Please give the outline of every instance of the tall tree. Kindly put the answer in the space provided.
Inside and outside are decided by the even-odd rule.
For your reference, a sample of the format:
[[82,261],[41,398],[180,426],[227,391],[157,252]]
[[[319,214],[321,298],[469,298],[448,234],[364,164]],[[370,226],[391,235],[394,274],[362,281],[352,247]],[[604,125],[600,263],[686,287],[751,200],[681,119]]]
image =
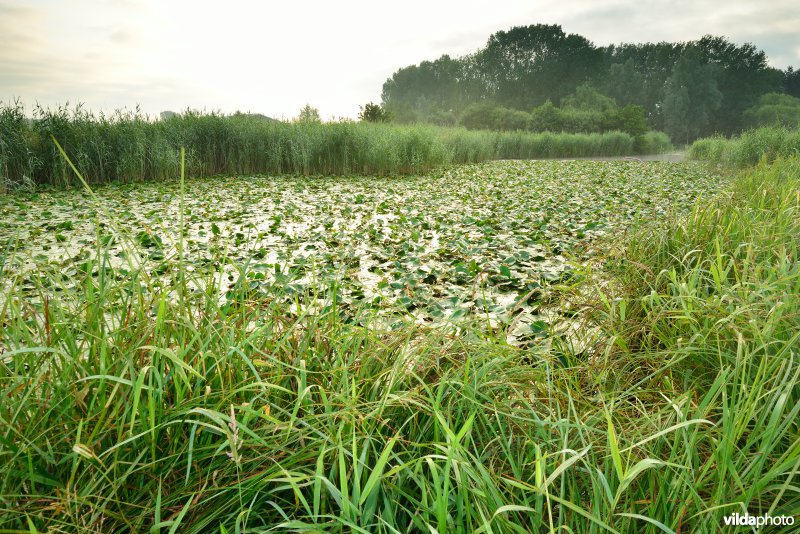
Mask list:
[[795,97],[800,98],[800,70],[794,70],[792,66],[789,66],[783,74],[783,89],[785,93]]
[[697,47],[691,46],[686,48],[674,67],[672,75],[668,78],[664,90],[663,110],[666,131],[674,140],[687,143],[702,134],[709,133],[709,127],[712,114],[720,107],[723,96],[717,86],[714,66],[704,62]]
[[605,94],[614,99],[616,103],[622,106],[630,104],[635,104],[644,105],[646,100],[645,85],[645,79],[642,73],[638,71],[633,58],[629,58],[621,63],[615,63],[611,64],[606,75],[602,81],[601,88]]
[[[628,83],[627,92],[636,94],[636,98],[618,100],[618,104],[636,104],[644,107],[650,126],[660,130],[664,128],[663,106],[664,88],[666,81],[670,76],[677,61],[686,45],[679,43],[660,42],[656,43],[612,45],[605,49],[607,69],[605,88],[607,94],[616,97],[613,91],[608,86],[617,83]],[[638,76],[620,80],[619,76],[609,79],[612,72],[611,67],[615,64],[631,65]],[[641,87],[634,87],[637,79],[641,81]],[[630,76],[630,69],[624,75]]]
[[427,61],[398,70],[392,77],[383,84],[382,101],[385,109],[392,112],[399,122],[409,122],[424,121],[437,112],[463,109],[471,99],[465,93],[470,87],[465,61],[453,59],[447,54],[432,62]]
[[573,91],[577,85],[593,79],[601,65],[602,52],[584,37],[574,34],[566,35],[559,25],[535,25],[514,27],[507,31],[501,31],[490,36],[486,46],[476,56],[477,63],[486,76],[486,89],[488,97],[496,100],[499,104],[520,109],[527,109],[542,104],[549,98],[559,100]]
[[[751,44],[735,45],[723,37],[707,36],[689,43],[668,43],[622,44],[599,48],[580,35],[566,34],[559,25],[538,25],[516,27],[493,34],[483,48],[470,55],[458,58],[446,56],[398,70],[383,86],[382,103],[401,122],[425,121],[449,124],[471,104],[492,101],[496,106],[530,112],[549,100],[555,105],[565,105],[564,99],[583,84],[588,83],[614,99],[619,106],[635,105],[644,108],[649,127],[664,130],[667,126],[666,110],[671,113],[669,129],[676,130],[682,122],[677,118],[682,112],[693,121],[690,131],[700,128],[701,132],[737,133],[744,125],[743,112],[755,105],[762,94],[784,90],[790,94],[800,94],[800,77],[792,68],[784,72],[767,66],[766,55]],[[685,95],[676,70],[677,62],[690,47],[699,57],[698,63],[709,67],[700,68],[705,97],[687,85]],[[716,101],[709,74],[722,101]],[[695,102],[700,102],[701,108],[694,113]],[[686,104],[689,109],[679,113]]]
[[718,87],[722,94],[721,106],[712,112],[710,119],[716,131],[727,134],[735,133],[743,128],[743,112],[757,103],[759,97],[765,93],[779,91],[781,87],[782,72],[768,66],[766,54],[750,43],[737,46],[723,37],[707,35],[696,42],[696,47],[703,61],[715,67],[715,75]]

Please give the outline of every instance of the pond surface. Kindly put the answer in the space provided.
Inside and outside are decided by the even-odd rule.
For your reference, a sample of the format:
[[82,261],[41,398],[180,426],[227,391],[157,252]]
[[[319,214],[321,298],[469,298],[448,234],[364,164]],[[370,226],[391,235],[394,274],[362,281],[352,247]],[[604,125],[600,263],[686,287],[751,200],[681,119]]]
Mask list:
[[[253,295],[282,287],[288,305],[297,305],[297,297],[337,282],[341,302],[372,306],[378,314],[411,314],[418,322],[433,323],[474,315],[495,324],[509,322],[513,312],[516,336],[536,335],[553,319],[538,306],[548,287],[580,277],[580,266],[604,256],[610,243],[618,244],[635,225],[661,221],[671,213],[686,212],[697,197],[716,193],[725,182],[698,163],[622,161],[502,161],[445,168],[421,177],[218,177],[187,180],[184,201],[184,267],[199,278],[217,277],[221,300],[232,287],[246,283]],[[34,299],[44,273],[51,273],[49,288],[57,299],[81,290],[73,282],[82,262],[91,257],[104,256],[113,275],[122,279],[140,266],[154,277],[163,277],[167,292],[175,276],[180,220],[180,186],[177,182],[97,187],[96,199],[83,190],[59,191],[0,197],[0,252],[4,301],[11,290]],[[60,280],[53,288],[52,273]]]

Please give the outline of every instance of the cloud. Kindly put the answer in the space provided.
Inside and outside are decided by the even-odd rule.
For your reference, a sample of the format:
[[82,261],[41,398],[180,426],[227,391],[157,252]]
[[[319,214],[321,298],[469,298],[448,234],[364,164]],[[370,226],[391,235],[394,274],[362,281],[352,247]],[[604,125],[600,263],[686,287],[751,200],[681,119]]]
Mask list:
[[135,31],[130,28],[121,27],[111,32],[109,36],[111,42],[122,45],[133,45],[140,42],[139,35]]
[[43,15],[40,11],[34,8],[13,6],[5,2],[0,2],[0,62],[4,58],[19,54],[28,54],[44,43],[35,30],[41,23]]
[[625,42],[687,41],[709,34],[726,36],[735,43],[751,42],[766,52],[775,67],[800,66],[800,13],[795,0],[771,0],[767,2],[690,0],[495,0],[490,4],[476,0],[447,1],[409,0],[402,8],[390,12],[364,0],[329,3],[247,3],[241,0],[218,3],[183,0],[81,0],[67,6],[57,0],[39,0],[34,4],[19,0],[0,0],[0,100],[20,95],[28,104],[38,100],[52,104],[81,100],[94,109],[127,106],[139,102],[151,112],[188,107],[259,110],[269,114],[291,116],[308,100],[325,114],[354,116],[359,104],[378,97],[385,79],[402,67],[425,60],[435,60],[443,54],[460,57],[484,46],[490,34],[516,26],[541,23],[560,24],[567,33],[578,33],[600,46]]
[[[458,32],[443,38],[436,38],[430,41],[430,46],[435,49],[447,50],[449,55],[456,55],[474,52],[477,48],[484,45],[488,38],[496,29],[488,32],[485,30],[475,30],[466,32]],[[481,43],[477,46],[476,47],[476,43]]]

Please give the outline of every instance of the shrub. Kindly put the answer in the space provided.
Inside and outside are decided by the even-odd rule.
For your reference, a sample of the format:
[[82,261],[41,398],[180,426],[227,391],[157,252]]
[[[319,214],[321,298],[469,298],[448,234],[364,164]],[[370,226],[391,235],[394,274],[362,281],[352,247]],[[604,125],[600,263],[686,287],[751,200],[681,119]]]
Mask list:
[[531,113],[530,129],[535,132],[556,131],[561,131],[563,128],[563,123],[561,115],[561,110],[555,107],[551,101],[547,100],[544,104],[533,109]]
[[634,147],[636,151],[642,154],[655,154],[667,152],[673,149],[673,146],[669,137],[666,133],[657,131],[648,131],[639,137],[634,139]]
[[358,116],[360,120],[368,122],[391,122],[393,119],[393,114],[380,105],[369,101],[365,106],[361,107]]
[[800,127],[800,99],[789,95],[776,93],[768,93],[760,97],[756,105],[746,110],[743,115],[744,121],[750,127],[773,126],[780,126],[792,128]]

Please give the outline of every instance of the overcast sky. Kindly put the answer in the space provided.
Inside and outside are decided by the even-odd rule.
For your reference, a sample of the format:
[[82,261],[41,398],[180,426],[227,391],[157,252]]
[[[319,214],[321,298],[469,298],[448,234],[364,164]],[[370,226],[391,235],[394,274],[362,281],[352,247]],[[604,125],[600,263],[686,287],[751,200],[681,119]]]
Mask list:
[[20,97],[29,110],[36,101],[46,106],[81,101],[94,111],[139,105],[151,115],[164,110],[195,109],[256,112],[291,119],[306,102],[320,109],[323,118],[356,117],[359,104],[380,100],[381,85],[398,68],[446,54],[460,56],[482,47],[491,33],[514,26],[540,23],[561,24],[565,32],[582,34],[597,45],[625,42],[688,41],[708,34],[728,36],[736,44],[751,42],[766,52],[773,67],[800,66],[800,0],[741,1],[669,0],[495,0],[490,2],[411,0],[389,4],[362,0],[271,2],[177,0],[0,0],[0,101]]

